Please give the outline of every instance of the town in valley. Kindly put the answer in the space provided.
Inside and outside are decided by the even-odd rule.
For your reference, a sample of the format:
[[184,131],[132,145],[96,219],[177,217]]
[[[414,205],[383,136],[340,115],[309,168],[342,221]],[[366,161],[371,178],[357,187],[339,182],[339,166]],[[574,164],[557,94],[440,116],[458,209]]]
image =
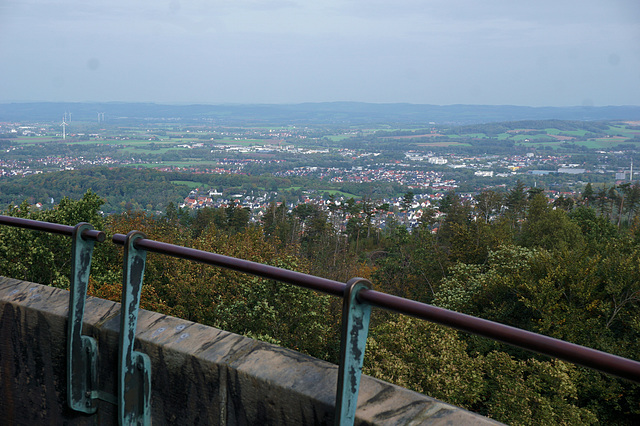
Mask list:
[[[464,199],[471,200],[482,191],[506,192],[518,182],[544,191],[551,202],[563,198],[577,198],[589,182],[597,189],[636,181],[638,171],[632,168],[640,143],[640,122],[631,120],[524,120],[497,123],[441,124],[432,121],[404,123],[402,128],[383,122],[356,124],[315,123],[307,124],[267,123],[218,123],[214,120],[136,119],[97,114],[95,120],[76,119],[73,112],[63,111],[59,121],[6,121],[0,123],[0,186],[42,174],[82,172],[96,168],[150,170],[171,174],[172,196],[161,196],[139,204],[121,189],[123,202],[107,204],[105,213],[118,212],[133,206],[154,214],[162,214],[169,203],[183,209],[194,210],[206,207],[226,207],[232,204],[251,210],[251,220],[258,221],[272,203],[284,203],[290,211],[300,203],[309,203],[324,209],[346,208],[347,203],[370,203],[376,211],[379,225],[384,227],[385,217],[399,217],[410,227],[417,224],[424,208],[437,208],[440,200],[452,190]],[[47,208],[63,195],[58,188],[47,188],[38,195],[4,190],[0,200],[5,206],[26,201],[38,208]],[[237,176],[232,184],[210,184],[203,176]]]

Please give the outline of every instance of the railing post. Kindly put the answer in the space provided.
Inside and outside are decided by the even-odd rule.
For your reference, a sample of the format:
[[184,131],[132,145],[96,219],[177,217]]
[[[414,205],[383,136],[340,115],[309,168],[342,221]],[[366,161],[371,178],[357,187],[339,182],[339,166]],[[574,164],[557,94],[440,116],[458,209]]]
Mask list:
[[359,301],[357,296],[360,289],[371,289],[371,284],[368,280],[361,278],[352,278],[347,284],[344,294],[342,316],[340,359],[335,408],[335,424],[340,426],[353,425],[355,421],[355,416],[360,382],[368,332],[371,309],[370,305]]
[[67,399],[69,407],[74,410],[90,414],[95,412],[97,408],[93,401],[96,396],[97,376],[97,368],[96,364],[97,346],[94,338],[81,335],[89,275],[95,240],[82,238],[82,232],[94,229],[89,223],[79,223],[74,227],[72,235],[72,254],[69,305],[69,316],[67,328]]
[[146,257],[146,251],[136,249],[134,245],[135,241],[146,237],[142,232],[132,230],[127,236],[124,248],[123,279],[119,353],[118,372],[118,399],[119,421],[120,425],[150,425],[151,366],[149,357],[145,354],[133,350],[134,345],[138,314]]

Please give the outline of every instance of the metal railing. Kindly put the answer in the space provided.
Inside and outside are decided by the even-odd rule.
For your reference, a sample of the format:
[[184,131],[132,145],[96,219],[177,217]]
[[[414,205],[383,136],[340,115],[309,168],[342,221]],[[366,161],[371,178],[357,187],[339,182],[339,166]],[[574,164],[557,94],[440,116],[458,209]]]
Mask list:
[[71,226],[0,215],[0,224],[72,237],[71,266],[69,307],[69,318],[67,330],[67,401],[70,408],[74,410],[90,414],[96,411],[96,401],[99,397],[95,395],[97,380],[97,344],[94,338],[81,335],[88,282],[93,251],[95,242],[104,242],[106,237],[105,232],[94,230],[90,224],[84,223],[78,223],[75,227]]
[[[0,224],[27,229],[47,232],[71,237],[73,235],[75,227],[61,224],[39,221],[23,218],[0,215]],[[83,239],[101,242],[105,241],[107,235],[102,231],[95,230],[91,228],[88,228],[83,230],[81,234]]]
[[[124,246],[123,294],[122,299],[119,393],[138,392],[141,396],[134,406],[127,406],[124,400],[119,399],[121,424],[149,423],[150,367],[148,356],[132,350],[147,252],[153,252],[224,268],[298,286],[343,298],[340,360],[336,398],[336,424],[349,425],[354,424],[359,384],[365,351],[371,308],[375,307],[419,318],[581,365],[640,383],[640,362],[632,360],[502,324],[372,290],[369,281],[357,277],[345,283],[236,258],[148,239],[140,231],[131,231],[128,235],[116,234],[112,237],[113,243]],[[90,229],[89,224],[79,224],[73,227],[4,216],[0,216],[0,224],[15,226],[74,236],[74,245],[86,240],[104,241],[104,233]],[[92,377],[82,377],[84,395],[73,408],[86,403],[84,412],[95,412],[93,399],[101,399],[114,402],[113,398],[93,389]],[[79,296],[85,298],[88,271],[85,267],[85,276],[79,278],[72,272],[72,292],[85,292]],[[81,346],[88,353],[95,352],[91,337],[82,336]],[[72,251],[76,264],[82,255]],[[70,315],[79,308],[71,309],[71,302],[76,296],[70,297]],[[76,323],[79,319],[81,328],[82,314],[69,323]],[[69,340],[77,339],[77,329],[73,337],[69,331]],[[74,379],[69,372],[69,388]],[[71,405],[73,391],[69,391]],[[71,343],[68,354],[72,354]]]
[[[528,331],[423,303],[380,292],[366,288],[359,290],[356,298],[358,302],[437,323],[522,348],[561,359],[640,383],[640,362],[635,361]],[[137,248],[152,252],[163,254],[225,268],[287,283],[341,297],[345,295],[348,284],[258,263],[199,250],[141,238],[134,243]],[[126,236],[122,234],[115,234],[112,239],[115,244],[124,245]]]
[[157,253],[225,268],[322,292],[343,298],[340,362],[336,403],[336,424],[349,425],[354,423],[359,383],[364,358],[370,311],[372,306],[419,318],[546,355],[551,356],[640,383],[640,362],[495,322],[372,290],[368,281],[361,278],[355,278],[345,283],[236,258],[148,239],[139,231],[133,231],[127,235],[114,234],[111,241],[120,245],[126,245],[128,240],[135,238],[131,245],[138,250]]

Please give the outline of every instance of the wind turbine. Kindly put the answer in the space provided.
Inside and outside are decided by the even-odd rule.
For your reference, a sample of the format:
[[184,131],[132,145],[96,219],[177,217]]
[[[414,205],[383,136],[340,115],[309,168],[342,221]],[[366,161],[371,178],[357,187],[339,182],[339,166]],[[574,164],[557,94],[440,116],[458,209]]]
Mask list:
[[63,140],[66,140],[66,124],[67,126],[66,119],[66,112],[64,116],[63,115],[63,120],[61,124],[61,125],[63,128]]

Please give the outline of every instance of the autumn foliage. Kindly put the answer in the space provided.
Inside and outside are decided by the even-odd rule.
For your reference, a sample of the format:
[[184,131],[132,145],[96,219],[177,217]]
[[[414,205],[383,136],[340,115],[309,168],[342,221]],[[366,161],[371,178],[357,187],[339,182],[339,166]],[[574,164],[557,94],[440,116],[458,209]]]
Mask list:
[[[336,209],[326,212],[312,205],[288,211],[284,205],[272,205],[260,223],[250,223],[248,213],[237,206],[199,211],[195,215],[175,209],[160,217],[133,211],[106,217],[97,214],[102,199],[90,191],[79,201],[64,199],[52,210],[32,212],[27,204],[7,210],[6,214],[72,225],[85,220],[110,235],[139,229],[152,239],[321,276],[344,282],[355,275],[371,279],[376,289],[518,327],[634,359],[640,359],[640,225],[625,211],[608,210],[605,200],[598,204],[596,195],[552,205],[541,192],[518,185],[504,195],[484,192],[473,203],[450,192],[440,206],[441,216],[427,210],[411,232],[401,221],[388,220],[384,230],[372,228],[373,207],[351,202],[343,213]],[[511,424],[640,424],[640,395],[637,384],[414,319],[375,310],[373,315],[364,372]],[[285,346],[337,363],[341,300],[308,290],[173,257],[148,253],[141,307]],[[0,274],[64,288],[68,287],[70,239],[0,226]],[[89,289],[91,295],[119,301],[122,276],[122,248],[108,242],[96,246]]]

